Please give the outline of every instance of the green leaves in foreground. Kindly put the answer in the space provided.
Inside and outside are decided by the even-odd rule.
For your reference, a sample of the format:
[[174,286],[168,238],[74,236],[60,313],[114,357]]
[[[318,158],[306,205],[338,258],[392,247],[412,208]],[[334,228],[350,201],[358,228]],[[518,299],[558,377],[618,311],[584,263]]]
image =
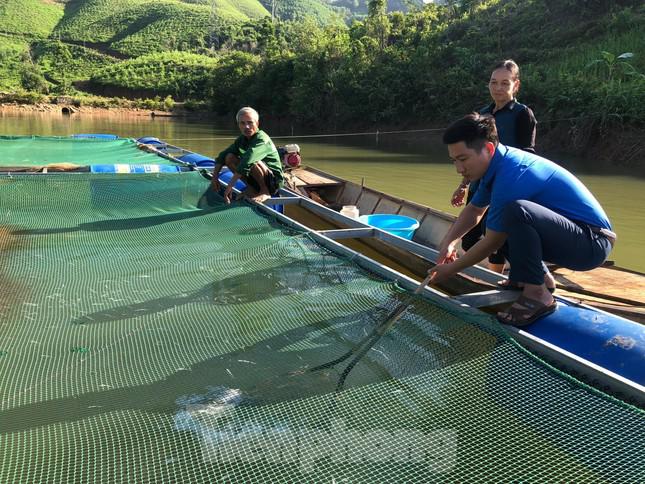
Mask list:
[[631,77],[636,77],[645,78],[644,74],[638,72],[634,66],[629,62],[635,55],[631,52],[627,52],[617,55],[607,51],[601,51],[601,58],[593,60],[586,66],[588,69],[595,68],[601,72],[607,82],[611,82],[615,80],[620,80]]

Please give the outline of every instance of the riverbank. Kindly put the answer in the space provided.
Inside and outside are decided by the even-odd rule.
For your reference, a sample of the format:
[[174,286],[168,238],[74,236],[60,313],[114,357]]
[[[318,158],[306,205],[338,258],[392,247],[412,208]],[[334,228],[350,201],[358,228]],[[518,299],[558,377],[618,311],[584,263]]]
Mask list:
[[[119,107],[112,107],[108,108],[89,106],[77,106],[73,104],[61,103],[63,104],[41,103],[31,104],[9,103],[0,103],[0,113],[9,113],[13,114],[20,113],[47,113],[56,114],[58,113],[76,115],[111,116],[151,116],[153,112],[158,113],[163,116],[172,115],[170,113],[141,108]],[[181,114],[175,113],[178,117]]]
[[559,123],[553,126],[538,126],[538,136],[537,143],[539,152],[549,155],[564,154],[587,160],[584,167],[592,171],[602,171],[612,166],[636,176],[645,176],[645,129],[632,126],[609,126],[600,127],[591,122],[587,123],[567,121]]

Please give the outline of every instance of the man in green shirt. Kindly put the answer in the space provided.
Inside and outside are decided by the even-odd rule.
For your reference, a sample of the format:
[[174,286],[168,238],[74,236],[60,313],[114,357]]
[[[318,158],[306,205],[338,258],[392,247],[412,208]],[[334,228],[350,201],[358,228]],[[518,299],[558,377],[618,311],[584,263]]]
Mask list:
[[259,128],[259,116],[256,110],[250,107],[243,107],[237,112],[236,119],[241,134],[236,141],[217,156],[213,174],[212,182],[216,191],[220,188],[218,177],[223,166],[227,166],[234,175],[230,180],[224,193],[225,203],[230,203],[232,199],[232,189],[240,178],[247,186],[244,195],[256,201],[261,203],[276,193],[284,185],[284,179],[282,165],[277,149],[268,135]]

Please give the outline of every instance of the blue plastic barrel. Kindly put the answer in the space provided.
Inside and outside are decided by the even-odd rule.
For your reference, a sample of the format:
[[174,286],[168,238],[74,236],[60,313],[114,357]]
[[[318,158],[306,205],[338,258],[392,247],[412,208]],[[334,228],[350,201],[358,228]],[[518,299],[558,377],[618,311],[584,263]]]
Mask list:
[[[233,174],[227,167],[223,167],[218,178],[218,180],[227,184],[229,183],[233,176]],[[242,180],[238,180],[234,186],[237,190],[242,191],[246,189],[246,184]],[[273,205],[272,208],[279,213],[283,213],[284,209],[283,205]]]
[[137,139],[138,142],[143,144],[156,145],[163,145],[167,144],[161,141],[157,138],[148,136],[149,137],[142,137]]
[[115,140],[119,138],[119,136],[118,135],[110,134],[90,133],[86,133],[88,134],[75,134],[71,136],[74,138],[85,138],[96,139]]
[[[229,181],[233,178],[233,173],[228,168],[224,167],[221,171],[219,175],[218,180],[227,184],[228,186]],[[246,184],[239,178],[234,186],[237,190],[242,191],[246,189]]]
[[613,315],[559,301],[557,310],[523,329],[533,335],[635,382],[645,386],[645,330],[642,324]]
[[371,215],[364,215],[359,217],[359,220],[364,223],[388,232],[406,239],[411,240],[416,230],[419,226],[419,222],[411,217],[391,214],[373,214]]
[[129,174],[136,173],[176,173],[181,171],[181,167],[174,165],[141,164],[129,165],[131,164],[95,164],[90,166],[90,171],[93,173],[125,173]]
[[212,158],[196,153],[190,153],[182,156],[178,157],[179,160],[184,162],[189,163],[195,166],[205,168],[213,168],[216,162]]

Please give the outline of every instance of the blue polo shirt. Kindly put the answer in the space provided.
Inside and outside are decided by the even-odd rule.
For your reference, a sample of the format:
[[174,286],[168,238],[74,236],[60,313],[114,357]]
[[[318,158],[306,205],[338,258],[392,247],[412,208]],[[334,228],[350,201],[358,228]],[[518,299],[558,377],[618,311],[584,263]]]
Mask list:
[[[479,114],[488,114],[494,116],[498,135],[499,142],[505,145],[523,149],[531,152],[535,152],[535,148],[536,128],[537,122],[533,113],[529,107],[520,103],[514,98],[501,108],[493,113],[495,106],[495,102],[481,109]],[[469,190],[467,202],[471,200],[479,185],[479,181],[472,181],[469,186]]]
[[480,181],[479,187],[471,202],[478,207],[489,207],[486,224],[487,228],[501,232],[508,232],[502,221],[503,210],[508,203],[517,200],[528,200],[543,206],[573,221],[581,222],[597,227],[611,229],[611,225],[606,214],[596,199],[580,180],[559,165],[532,153],[499,144],[486,172]]

